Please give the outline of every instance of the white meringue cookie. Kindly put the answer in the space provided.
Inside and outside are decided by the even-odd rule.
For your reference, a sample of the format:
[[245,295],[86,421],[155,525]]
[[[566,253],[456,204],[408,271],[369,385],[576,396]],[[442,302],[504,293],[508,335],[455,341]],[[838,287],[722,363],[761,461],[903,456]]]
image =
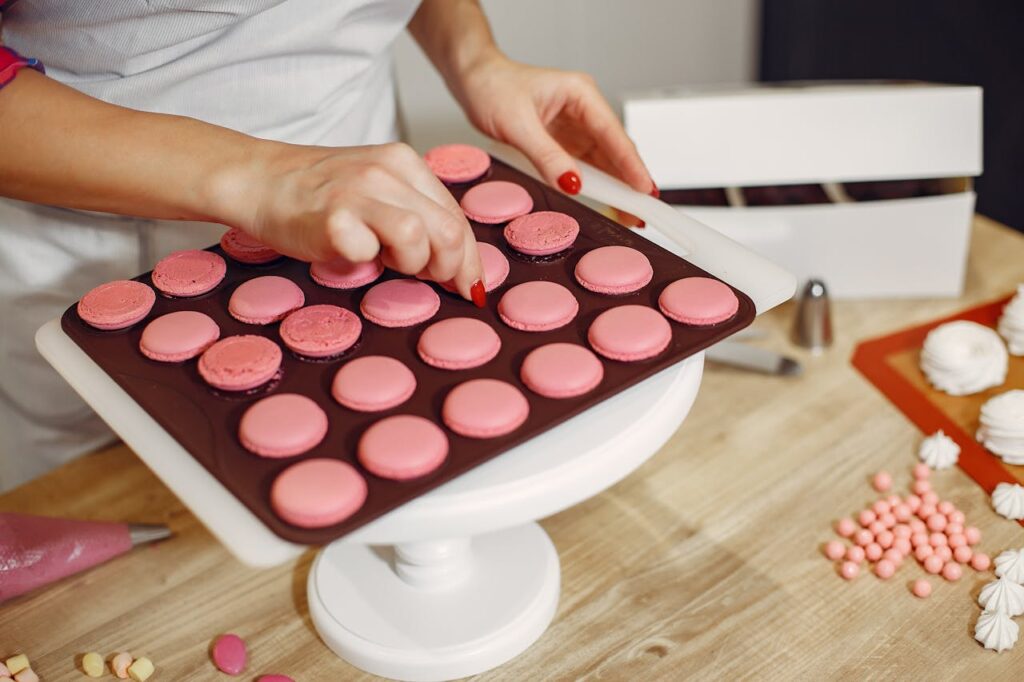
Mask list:
[[977,433],[977,438],[985,447],[1008,463],[1017,465],[1024,464],[1024,390],[1016,389],[1000,394],[988,400],[981,408],[980,421],[981,425]]
[[920,359],[921,369],[934,387],[951,395],[968,395],[1002,384],[1005,380],[1008,364],[1008,356],[1006,348],[998,334],[988,327],[971,321],[958,320],[941,325],[930,331],[925,340]]
[[1007,519],[1016,520],[1024,519],[1024,487],[1018,484],[1004,483],[997,484],[992,494],[991,498],[993,506],[996,512]]
[[987,611],[1003,613],[1011,617],[1019,616],[1024,613],[1024,586],[1003,577],[988,583],[982,588],[978,600],[979,604]]
[[997,556],[994,561],[995,566],[994,571],[996,576],[1013,582],[1019,584],[1024,584],[1024,549],[1017,550],[1008,550],[1004,551]]
[[998,652],[1012,648],[1016,642],[1019,634],[1019,627],[1010,617],[1002,613],[985,611],[980,615],[975,627],[975,639],[981,643],[985,648],[994,650]]
[[920,459],[933,469],[945,469],[953,466],[957,463],[961,450],[960,446],[941,430],[922,440],[918,453]]
[[998,323],[998,332],[1006,340],[1010,353],[1016,356],[1024,356],[1024,284],[1019,284],[1015,295],[1004,308]]

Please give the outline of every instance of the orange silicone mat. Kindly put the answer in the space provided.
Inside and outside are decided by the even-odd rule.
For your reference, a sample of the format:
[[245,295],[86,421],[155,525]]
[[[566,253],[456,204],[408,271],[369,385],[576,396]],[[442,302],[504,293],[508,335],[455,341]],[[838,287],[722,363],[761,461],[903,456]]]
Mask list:
[[927,333],[941,324],[955,320],[969,320],[994,328],[1003,309],[1010,297],[1005,297],[940,319],[860,343],[853,354],[852,364],[916,425],[927,435],[941,429],[961,446],[959,467],[989,493],[1001,482],[1018,482],[1024,484],[1024,466],[1007,465],[997,456],[991,453],[975,439],[981,407],[989,398],[1013,388],[1024,388],[1024,357],[1010,356],[1007,378],[1003,385],[969,396],[950,396],[931,387],[919,367],[920,352]]

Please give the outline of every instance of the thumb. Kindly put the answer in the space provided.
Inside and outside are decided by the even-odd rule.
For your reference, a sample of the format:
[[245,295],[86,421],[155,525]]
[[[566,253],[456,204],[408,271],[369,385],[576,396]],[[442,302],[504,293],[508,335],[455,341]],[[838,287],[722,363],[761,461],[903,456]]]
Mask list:
[[547,183],[560,189],[568,194],[574,195],[579,193],[582,183],[575,161],[551,135],[533,111],[527,115],[516,117],[515,127],[508,131],[507,142],[520,150],[533,164]]

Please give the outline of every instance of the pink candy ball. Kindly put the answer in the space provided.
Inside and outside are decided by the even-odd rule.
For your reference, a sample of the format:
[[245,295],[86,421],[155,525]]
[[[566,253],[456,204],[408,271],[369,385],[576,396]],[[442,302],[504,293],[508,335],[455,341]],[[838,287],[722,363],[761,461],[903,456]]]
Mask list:
[[911,536],[911,542],[912,546],[916,548],[922,546],[930,546],[929,537],[926,533],[916,533]]
[[961,534],[952,534],[948,536],[948,544],[951,548],[955,549],[963,547],[967,545],[966,537]]
[[901,566],[905,555],[895,548],[892,548],[884,551],[882,555],[882,560],[886,560],[890,562],[895,566]]
[[859,513],[858,518],[859,523],[864,527],[867,527],[877,519],[877,517],[873,510],[869,509],[864,509]]
[[930,515],[927,519],[927,525],[930,530],[935,531],[940,531],[944,530],[947,524],[947,520],[945,516],[938,513]]
[[878,544],[873,542],[864,547],[864,552],[866,559],[873,562],[880,559],[883,553],[883,548]]
[[914,533],[924,532],[926,529],[926,525],[921,519],[917,518],[912,518],[908,524],[911,528]]
[[919,495],[923,495],[931,490],[931,486],[928,480],[922,479],[917,479],[912,484],[911,488],[915,494]]
[[878,499],[872,506],[873,511],[878,515],[886,513],[890,511],[891,507],[888,502],[883,499]]
[[913,477],[918,480],[926,479],[930,478],[931,470],[925,462],[919,462],[913,468]]
[[837,540],[833,540],[826,543],[824,549],[824,553],[827,558],[834,561],[843,557],[846,552],[846,548],[844,547],[843,543]]
[[912,586],[912,593],[919,598],[927,598],[932,593],[932,587],[930,582],[925,579],[916,579]]
[[906,524],[897,524],[892,530],[894,534],[897,538],[905,538],[909,539],[913,534],[913,532],[910,526]]
[[963,527],[961,523],[949,522],[945,529],[946,534],[950,536],[963,533]]
[[892,548],[904,555],[909,555],[912,550],[911,543],[909,539],[905,537],[897,537],[894,541]]
[[922,502],[921,498],[915,494],[910,494],[905,498],[905,502],[910,508],[912,512],[916,512],[916,511],[920,506]]
[[943,500],[937,504],[937,508],[938,512],[944,515],[947,515],[951,513],[956,509],[953,503],[947,500]]
[[839,570],[840,574],[844,579],[849,580],[856,578],[860,571],[860,565],[851,561],[847,561],[842,563]]
[[882,579],[889,579],[894,575],[896,568],[892,562],[886,559],[881,559],[875,566],[875,574]]
[[856,529],[856,525],[852,519],[845,517],[836,522],[836,532],[843,537],[849,537],[853,535]]
[[881,522],[886,529],[892,529],[896,524],[896,517],[892,512],[884,514],[879,518]]
[[850,546],[846,552],[846,558],[848,562],[860,563],[864,561],[866,554],[864,548],[859,546]]
[[890,506],[890,510],[891,510],[903,502],[902,498],[895,494],[890,494],[886,499]]
[[959,580],[962,576],[962,569],[960,565],[954,562],[950,562],[945,564],[942,570],[942,577],[951,582]]
[[934,504],[927,503],[923,502],[921,506],[918,509],[916,513],[920,520],[924,520],[937,513],[937,511]]
[[934,532],[929,535],[929,543],[934,547],[938,547],[947,546],[948,543],[947,538],[944,533],[938,532]]
[[892,532],[888,530],[884,530],[875,536],[876,541],[883,549],[887,549],[891,547],[895,539],[895,538]]
[[946,515],[951,524],[963,524],[965,521],[965,516],[963,512],[959,510],[955,510]]
[[864,529],[860,529],[854,533],[853,540],[859,546],[864,547],[873,541],[875,536],[870,530]]
[[923,562],[926,559],[934,554],[934,549],[928,544],[924,544],[915,548],[914,553],[916,558],[919,562]]
[[934,554],[939,557],[945,562],[949,562],[952,558],[952,550],[947,546],[942,546],[934,548]]
[[959,546],[954,549],[953,554],[954,559],[961,564],[965,564],[971,562],[973,557],[973,550],[967,546]]
[[905,503],[901,503],[895,507],[893,513],[897,521],[901,522],[905,522],[909,520],[913,513],[909,505]]
[[987,571],[991,565],[991,559],[986,553],[975,553],[971,559],[971,567],[977,571]]
[[929,491],[922,494],[922,503],[927,504],[933,505],[933,506],[937,504],[939,500],[937,493],[933,491]]
[[969,526],[964,529],[964,535],[969,545],[974,545],[981,541],[981,533],[979,529],[973,526]]
[[868,529],[874,536],[886,530],[886,527],[881,520],[877,520],[868,525]]
[[933,555],[926,557],[923,563],[925,571],[931,574],[937,574],[943,569],[944,562],[941,558],[933,554]]
[[881,492],[888,491],[892,485],[892,478],[890,474],[884,470],[876,473],[872,480],[872,484],[875,490]]

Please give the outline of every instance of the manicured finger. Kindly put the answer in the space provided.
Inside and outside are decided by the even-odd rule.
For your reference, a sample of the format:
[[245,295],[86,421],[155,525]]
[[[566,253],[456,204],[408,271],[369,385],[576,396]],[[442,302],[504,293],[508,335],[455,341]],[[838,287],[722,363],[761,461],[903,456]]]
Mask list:
[[367,225],[376,235],[381,244],[381,258],[387,266],[404,274],[414,275],[426,268],[431,256],[431,248],[423,219],[416,212],[383,202],[368,201],[361,208],[361,216]]
[[589,81],[579,87],[578,94],[579,112],[578,116],[581,123],[590,134],[603,154],[608,160],[610,166],[607,170],[639,192],[650,193],[656,189],[650,174],[638,153],[635,146],[609,105],[598,89]]
[[521,151],[533,164],[545,180],[551,185],[559,188],[568,194],[578,194],[582,185],[578,168],[574,160],[551,135],[534,110],[528,110],[521,115],[513,117],[513,122],[506,133],[507,141]]

